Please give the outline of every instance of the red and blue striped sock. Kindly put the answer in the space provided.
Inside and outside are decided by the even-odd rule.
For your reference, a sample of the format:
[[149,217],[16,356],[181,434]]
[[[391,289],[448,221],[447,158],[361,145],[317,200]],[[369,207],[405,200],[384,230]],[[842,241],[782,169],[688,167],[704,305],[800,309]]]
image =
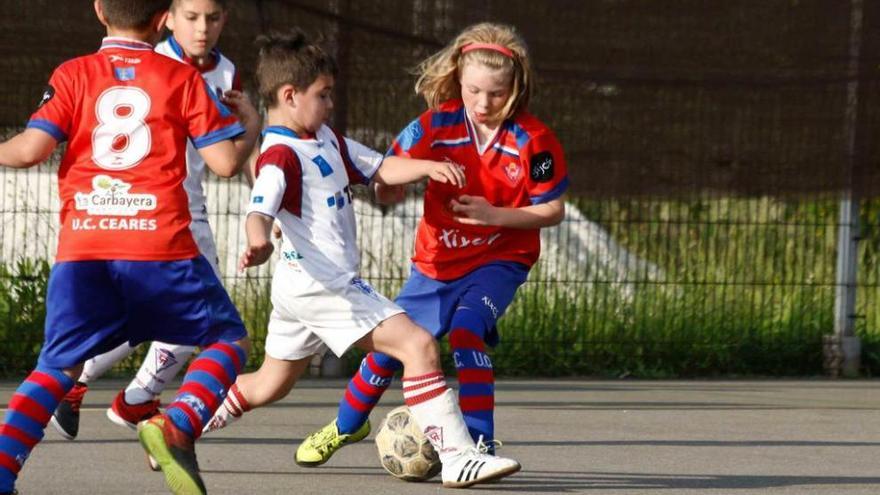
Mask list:
[[12,396],[0,428],[0,493],[12,492],[18,474],[34,446],[43,438],[45,428],[62,398],[74,386],[74,380],[62,373],[60,369],[38,367],[29,375]]
[[341,434],[350,434],[356,432],[367,420],[370,413],[389,385],[395,372],[402,368],[402,364],[390,356],[376,352],[371,352],[363,360],[358,371],[348,384],[345,395],[340,402],[337,417],[337,428]]
[[470,434],[476,442],[481,435],[492,451],[491,442],[494,438],[494,371],[491,360],[485,351],[485,344],[478,331],[486,325],[479,314],[467,308],[460,308],[453,317],[450,335],[450,342],[458,375],[459,389],[459,404]]
[[246,354],[238,344],[226,342],[217,342],[201,352],[189,367],[176,397],[166,409],[166,414],[178,428],[196,438],[200,436],[204,426],[224,400],[229,388],[235,381],[246,361]]

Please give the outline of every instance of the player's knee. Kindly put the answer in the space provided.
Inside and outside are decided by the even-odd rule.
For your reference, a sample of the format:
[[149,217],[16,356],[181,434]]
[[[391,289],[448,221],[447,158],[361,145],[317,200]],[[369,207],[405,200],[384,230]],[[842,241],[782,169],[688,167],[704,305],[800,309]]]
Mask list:
[[412,336],[407,343],[405,351],[409,360],[417,362],[424,366],[439,367],[439,349],[436,341],[432,335],[420,327]]

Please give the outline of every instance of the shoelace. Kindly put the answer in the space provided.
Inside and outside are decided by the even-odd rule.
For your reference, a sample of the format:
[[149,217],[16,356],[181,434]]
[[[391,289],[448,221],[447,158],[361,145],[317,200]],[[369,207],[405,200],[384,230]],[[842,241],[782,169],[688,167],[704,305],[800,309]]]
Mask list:
[[70,404],[71,411],[75,412],[79,412],[81,404],[83,400],[84,396],[87,391],[86,387],[75,386],[64,396],[63,401],[64,401]]
[[503,446],[503,442],[497,439],[486,442],[483,441],[483,435],[480,435],[476,444],[476,450],[482,454],[489,454],[490,446],[496,450],[498,448]]
[[316,436],[313,439],[311,443],[315,449],[322,453],[326,452],[330,447],[334,440],[338,440],[342,438],[337,432],[332,429],[327,429],[322,431]]

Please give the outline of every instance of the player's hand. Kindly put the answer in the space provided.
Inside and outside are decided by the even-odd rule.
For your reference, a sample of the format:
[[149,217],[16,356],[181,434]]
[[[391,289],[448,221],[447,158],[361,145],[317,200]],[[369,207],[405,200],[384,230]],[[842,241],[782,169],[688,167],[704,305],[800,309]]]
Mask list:
[[224,93],[222,100],[236,115],[241,120],[243,125],[247,126],[252,124],[255,125],[259,122],[259,114],[246,93],[238,90],[229,90]]
[[445,162],[433,162],[433,166],[429,170],[428,175],[430,179],[442,183],[449,183],[460,188],[465,187],[466,181],[463,167],[453,163]]
[[274,246],[271,241],[267,240],[264,244],[248,246],[244,253],[241,255],[239,263],[239,272],[244,272],[246,268],[260,265],[266,262],[274,251]]
[[376,202],[381,205],[392,205],[400,202],[404,200],[406,191],[404,185],[387,185],[376,182],[374,184],[374,194]]
[[497,225],[496,214],[498,209],[481,196],[462,195],[457,199],[452,199],[450,203],[452,211],[456,214],[454,217],[456,221],[464,224],[486,226]]

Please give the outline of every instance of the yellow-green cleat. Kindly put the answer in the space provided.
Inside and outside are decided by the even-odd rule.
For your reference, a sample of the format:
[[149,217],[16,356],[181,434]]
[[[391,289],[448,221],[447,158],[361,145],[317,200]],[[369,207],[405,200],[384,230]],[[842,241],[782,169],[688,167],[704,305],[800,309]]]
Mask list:
[[148,420],[142,421],[137,425],[138,435],[140,442],[149,456],[156,460],[165,477],[166,484],[172,493],[176,495],[205,495],[207,491],[199,473],[199,468],[195,453],[193,439],[178,429],[165,415],[158,415]]
[[301,467],[317,467],[327,462],[334,453],[342,447],[362,440],[367,437],[371,430],[369,419],[355,432],[351,434],[339,434],[335,418],[332,422],[306,438],[298,448],[295,457],[295,462]]

